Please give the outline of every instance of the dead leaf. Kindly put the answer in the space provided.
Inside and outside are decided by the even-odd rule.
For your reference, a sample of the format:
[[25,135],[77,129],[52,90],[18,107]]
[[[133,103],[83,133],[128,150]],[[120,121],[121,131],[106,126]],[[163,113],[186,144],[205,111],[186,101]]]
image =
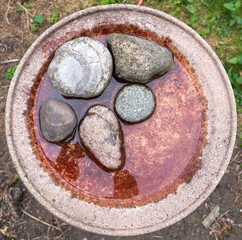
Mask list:
[[3,235],[7,237],[10,237],[11,236],[9,227],[7,226],[3,226],[0,230]]
[[223,238],[222,237],[222,235],[221,231],[218,231],[214,232],[216,237],[219,239]]
[[207,228],[217,219],[215,218],[218,218],[220,214],[219,213],[220,209],[219,205],[216,205],[211,211],[207,217],[202,221],[202,223],[206,229]]
[[227,224],[226,220],[227,219],[223,218],[221,220],[224,231],[227,236],[230,235],[231,231],[231,226]]

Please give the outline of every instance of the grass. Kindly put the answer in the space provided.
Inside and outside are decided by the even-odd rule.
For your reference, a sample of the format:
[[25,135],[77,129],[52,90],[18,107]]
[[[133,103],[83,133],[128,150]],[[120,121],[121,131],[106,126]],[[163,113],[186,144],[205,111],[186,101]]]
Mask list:
[[11,80],[12,80],[14,74],[16,69],[17,69],[17,65],[16,65],[12,68],[8,68],[6,72],[6,79]]
[[55,23],[58,22],[59,18],[58,17],[58,9],[54,8],[54,9],[51,14],[49,18],[48,19],[51,23]]

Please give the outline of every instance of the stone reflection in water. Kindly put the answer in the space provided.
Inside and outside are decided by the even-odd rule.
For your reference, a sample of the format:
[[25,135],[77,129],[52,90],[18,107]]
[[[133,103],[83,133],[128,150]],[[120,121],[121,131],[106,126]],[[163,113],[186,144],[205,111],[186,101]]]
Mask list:
[[[85,157],[85,153],[84,151],[78,142],[74,143],[67,142],[61,143],[55,146],[61,147],[60,151],[54,153],[50,155],[50,158],[45,155],[46,159],[49,163],[61,177],[70,183],[75,184],[78,179],[84,177],[79,175],[81,171],[78,160]],[[128,170],[121,170],[123,171],[118,171],[111,173],[106,172],[106,174],[109,174],[113,176],[110,180],[114,182],[114,188],[113,195],[112,199],[129,199],[134,197],[138,195],[137,183],[135,179]],[[100,171],[105,171],[98,167]]]
[[61,177],[70,182],[73,183],[77,180],[79,173],[79,165],[76,159],[81,158],[85,156],[85,154],[79,143],[72,144],[70,143],[62,143],[58,145],[62,147],[62,148],[58,156],[57,155],[56,161],[51,161],[51,160],[47,158],[50,164],[56,171]]
[[114,178],[113,176],[114,184],[114,194],[113,198],[118,199],[128,199],[138,195],[138,192],[137,183],[135,179],[127,170],[122,170],[124,171],[119,171],[114,173]]

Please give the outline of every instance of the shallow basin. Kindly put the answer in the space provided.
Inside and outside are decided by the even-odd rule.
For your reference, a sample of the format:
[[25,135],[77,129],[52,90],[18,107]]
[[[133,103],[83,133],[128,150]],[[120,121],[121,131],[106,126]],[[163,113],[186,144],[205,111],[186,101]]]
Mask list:
[[[216,55],[206,42],[194,31],[184,23],[162,12],[145,7],[118,4],[118,5],[98,6],[75,13],[57,23],[43,33],[28,50],[21,61],[11,83],[8,95],[6,109],[6,134],[10,153],[15,166],[23,182],[36,199],[52,213],[68,223],[85,230],[105,235],[136,235],[155,231],[168,226],[180,220],[196,209],[210,194],[218,184],[224,173],[232,155],[236,133],[236,109],[232,88],[223,66]],[[126,155],[126,166],[116,174],[104,171],[87,157],[82,150],[77,134],[69,144],[55,145],[45,141],[40,133],[38,114],[40,106],[45,100],[54,98],[64,100],[72,106],[80,120],[91,105],[101,103],[113,109],[113,100],[117,92],[123,85],[113,79],[103,95],[93,100],[65,99],[52,87],[46,73],[48,65],[56,49],[65,42],[77,37],[88,36],[105,43],[105,36],[114,32],[133,34],[159,43],[174,51],[175,65],[174,70],[148,84],[156,97],[156,109],[151,118],[139,124],[129,125],[122,123],[124,135]]]

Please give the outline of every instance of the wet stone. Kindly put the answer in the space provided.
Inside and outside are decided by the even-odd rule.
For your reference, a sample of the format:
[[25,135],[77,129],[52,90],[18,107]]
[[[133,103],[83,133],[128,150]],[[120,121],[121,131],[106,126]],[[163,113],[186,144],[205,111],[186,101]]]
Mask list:
[[97,161],[103,166],[109,170],[114,170],[121,169],[124,164],[124,156],[125,158],[123,136],[119,122],[117,118],[113,112],[108,108],[104,106],[100,105],[93,105],[87,112],[80,124],[79,132],[80,138],[82,143],[89,152],[94,158]]
[[173,53],[168,49],[154,42],[134,36],[130,35],[120,34],[114,33],[107,36],[106,40],[109,48],[113,56],[114,60],[114,66],[115,71],[114,74],[117,79],[124,82],[137,83],[147,83],[155,78],[160,76],[173,69],[174,65]]
[[72,109],[68,104],[62,101],[56,100],[47,100],[42,106],[40,110],[40,125],[42,133],[44,137],[47,141],[54,142],[58,142],[64,140],[71,135],[73,131],[77,124],[77,120],[73,110]]
[[53,85],[63,96],[83,98],[87,99],[99,96],[103,92],[110,82],[112,76],[113,66],[112,57],[108,49],[100,42],[87,37],[81,37],[65,43],[55,51],[55,55],[49,66],[47,73]]
[[148,118],[153,112],[155,108],[155,99],[153,94],[151,90],[146,86],[139,84],[131,84],[123,87],[118,93],[116,97],[114,105],[115,109],[115,111],[119,117],[120,118],[124,121],[132,123],[136,123],[144,120]]

